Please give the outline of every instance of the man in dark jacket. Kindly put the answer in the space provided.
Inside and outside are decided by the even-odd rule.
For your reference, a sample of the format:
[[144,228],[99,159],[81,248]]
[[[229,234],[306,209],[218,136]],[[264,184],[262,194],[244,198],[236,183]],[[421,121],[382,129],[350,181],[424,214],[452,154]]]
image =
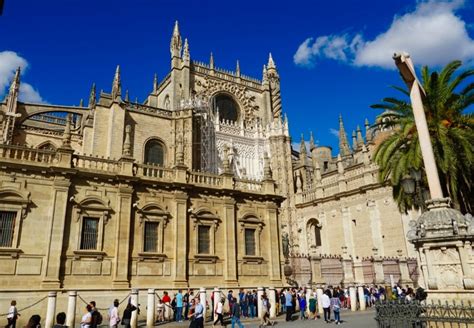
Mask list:
[[242,324],[240,320],[241,313],[239,303],[238,305],[237,300],[234,296],[232,299],[231,305],[232,304],[231,312],[232,318],[231,325],[232,323],[232,328],[234,328],[235,324],[237,324],[239,328],[243,328],[244,327]]

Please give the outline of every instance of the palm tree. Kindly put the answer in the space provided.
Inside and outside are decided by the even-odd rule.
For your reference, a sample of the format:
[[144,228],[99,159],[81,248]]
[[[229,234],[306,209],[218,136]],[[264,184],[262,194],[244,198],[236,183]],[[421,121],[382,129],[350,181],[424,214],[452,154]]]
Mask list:
[[[474,82],[466,80],[474,75],[474,70],[470,69],[457,73],[462,64],[461,61],[453,61],[444,67],[440,72],[432,71],[426,66],[422,67],[421,83],[426,93],[424,101],[424,107],[436,161],[444,194],[449,196],[457,208],[464,212],[472,212],[474,205],[471,186],[473,177],[474,145],[474,135],[473,131],[474,117],[473,112],[467,113],[468,108],[474,103]],[[400,210],[404,212],[413,207],[418,208],[422,202],[416,201],[404,191],[400,181],[414,170],[424,170],[421,151],[408,91],[404,88],[392,87],[405,95],[403,100],[391,97],[383,99],[382,103],[373,105],[370,107],[384,110],[378,121],[378,126],[385,129],[392,129],[392,133],[387,136],[378,146],[374,154],[374,160],[380,166],[379,177],[381,181],[390,180],[393,187],[393,195],[398,204]],[[424,174],[420,183],[422,187],[427,188],[426,178]]]

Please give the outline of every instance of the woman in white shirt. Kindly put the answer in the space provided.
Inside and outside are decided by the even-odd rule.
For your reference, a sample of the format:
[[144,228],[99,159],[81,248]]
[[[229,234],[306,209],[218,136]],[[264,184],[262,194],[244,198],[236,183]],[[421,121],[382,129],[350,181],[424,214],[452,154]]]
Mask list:
[[91,313],[92,309],[91,305],[88,304],[86,307],[86,312],[83,316],[81,320],[81,328],[90,328],[91,321],[92,317]]

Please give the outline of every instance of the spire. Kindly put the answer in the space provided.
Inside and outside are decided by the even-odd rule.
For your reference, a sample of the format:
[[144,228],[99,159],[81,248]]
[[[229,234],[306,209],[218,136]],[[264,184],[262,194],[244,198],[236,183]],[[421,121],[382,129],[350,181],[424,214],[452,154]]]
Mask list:
[[237,60],[236,65],[236,72],[235,72],[237,77],[240,77],[240,65],[239,60]]
[[339,120],[339,146],[340,154],[344,157],[350,155],[350,150],[343,122],[342,116],[340,113]]
[[209,63],[210,69],[212,69],[213,71],[214,67],[214,57],[212,51],[210,54],[210,58]]
[[156,73],[154,74],[153,87],[153,92],[157,92],[158,88],[158,78]]
[[365,122],[365,130],[366,140],[368,143],[372,141],[372,137],[370,129],[370,125],[368,120],[366,117]]
[[184,63],[189,65],[190,61],[190,55],[189,46],[187,38],[185,38],[184,45],[183,55],[183,59]]
[[263,85],[268,84],[268,77],[266,65],[263,65],[262,79],[262,83]]
[[70,149],[71,147],[71,114],[67,114],[66,119],[66,123],[65,128],[63,133],[62,142],[62,146],[60,147]]
[[129,102],[129,92],[127,88],[125,96],[125,101],[128,102]]
[[315,147],[315,144],[313,134],[311,130],[310,133],[310,152],[312,152]]
[[300,151],[300,164],[302,165],[306,165],[307,152],[306,145],[304,139],[304,135],[302,134],[301,133]]
[[360,126],[358,124],[357,129],[357,147],[361,149],[364,144],[364,139],[363,139]]
[[354,151],[357,150],[357,143],[356,132],[354,129],[352,132],[352,147]]
[[178,21],[175,21],[175,23],[171,40],[170,45],[171,58],[172,57],[180,57],[181,52],[182,48],[182,41],[181,36],[179,30],[179,26]]
[[344,168],[341,155],[340,152],[337,157],[337,165],[338,173],[340,174],[344,174]]
[[267,152],[265,152],[264,155],[264,180],[271,180],[272,178],[272,173],[270,165],[270,160]]
[[269,70],[272,69],[276,69],[276,66],[272,57],[272,55],[273,54],[269,53],[268,63],[267,66]]
[[16,112],[16,104],[18,100],[20,83],[20,77],[21,69],[22,68],[18,67],[15,73],[14,77],[10,86],[8,94],[6,98],[7,102],[7,112]]
[[90,108],[94,108],[96,104],[96,87],[95,83],[93,83],[91,89],[89,99],[88,107]]
[[84,103],[84,100],[81,98],[80,100],[79,107],[83,107]]
[[120,97],[121,95],[121,84],[120,71],[120,67],[118,64],[117,66],[113,82],[112,91],[112,98],[114,101],[117,96]]
[[125,137],[123,146],[122,155],[126,157],[130,157],[131,155],[131,125],[129,125],[127,124],[125,128]]

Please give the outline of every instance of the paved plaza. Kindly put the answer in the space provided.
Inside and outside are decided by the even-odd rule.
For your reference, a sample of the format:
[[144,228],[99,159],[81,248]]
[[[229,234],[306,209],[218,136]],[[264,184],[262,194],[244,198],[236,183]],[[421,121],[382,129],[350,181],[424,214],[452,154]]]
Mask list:
[[[375,310],[369,310],[361,312],[351,312],[344,309],[341,313],[341,318],[343,321],[342,326],[354,328],[377,328],[376,321],[374,320],[375,314]],[[301,321],[300,319],[290,322],[285,322],[285,317],[282,315],[276,319],[275,327],[292,327],[296,328],[303,327],[328,327],[330,325],[325,323],[323,319]],[[259,321],[255,320],[245,320],[241,321],[245,327],[252,328],[259,327]],[[188,327],[190,322],[184,322],[182,323],[167,323],[160,326],[165,327]],[[212,327],[212,322],[206,322],[205,327]],[[226,326],[231,327],[230,323]],[[333,321],[332,325],[334,325]]]

